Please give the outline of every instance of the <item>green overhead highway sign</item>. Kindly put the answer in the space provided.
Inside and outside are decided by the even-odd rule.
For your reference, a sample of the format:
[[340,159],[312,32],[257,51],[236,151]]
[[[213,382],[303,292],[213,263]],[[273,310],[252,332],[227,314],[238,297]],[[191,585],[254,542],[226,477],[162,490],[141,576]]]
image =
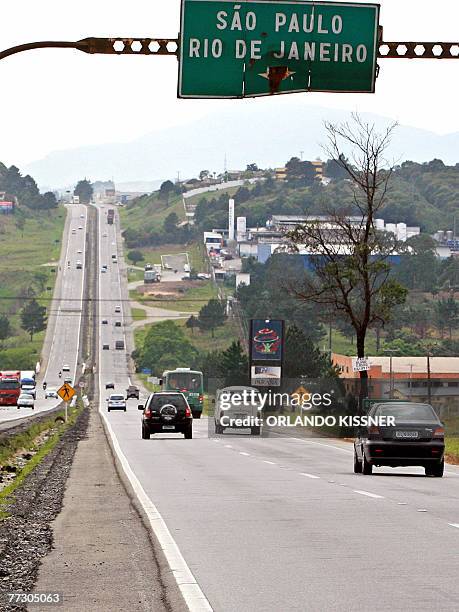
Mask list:
[[178,96],[184,98],[222,98],[249,97],[307,91],[373,93],[375,88],[380,6],[375,4],[301,1],[243,0],[236,2],[225,0],[182,0],[182,17],[180,47],[179,85]]

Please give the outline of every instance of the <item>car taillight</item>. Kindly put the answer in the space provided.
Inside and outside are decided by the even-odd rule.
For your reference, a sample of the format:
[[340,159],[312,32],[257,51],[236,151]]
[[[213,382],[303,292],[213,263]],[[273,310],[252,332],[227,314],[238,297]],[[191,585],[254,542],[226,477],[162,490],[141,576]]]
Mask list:
[[201,393],[199,396],[199,401],[202,402],[203,400],[203,396]]
[[444,428],[442,427],[437,427],[433,434],[434,439],[435,438],[444,438],[445,432]]
[[185,410],[185,415],[186,417],[190,417],[191,415],[191,411],[189,407],[187,406]]
[[146,418],[150,418],[151,416],[151,411],[149,410],[145,410],[144,414]]
[[379,437],[380,436],[380,432],[378,427],[376,426],[371,426],[368,428],[368,432],[369,436],[375,437]]

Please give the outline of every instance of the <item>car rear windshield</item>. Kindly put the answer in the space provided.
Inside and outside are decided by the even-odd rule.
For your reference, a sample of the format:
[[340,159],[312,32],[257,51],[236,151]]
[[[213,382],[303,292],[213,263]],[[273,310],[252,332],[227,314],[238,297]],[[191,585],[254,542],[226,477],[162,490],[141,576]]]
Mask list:
[[120,401],[124,400],[124,396],[122,395],[112,395],[110,398],[111,400],[116,401]]
[[169,376],[168,381],[168,386],[172,389],[177,389],[189,391],[200,391],[202,384],[201,375],[194,373],[174,373]]
[[19,389],[20,385],[19,381],[15,380],[0,380],[0,390],[10,390]]
[[396,421],[428,421],[426,422],[438,421],[438,418],[433,409],[430,405],[426,404],[403,403],[397,404],[391,403],[393,404],[382,404],[375,408],[374,416],[394,416]]
[[152,398],[150,402],[149,408],[155,410],[160,410],[164,406],[169,404],[174,406],[178,409],[186,409],[186,402],[183,396],[177,394],[173,394],[161,395],[155,394]]

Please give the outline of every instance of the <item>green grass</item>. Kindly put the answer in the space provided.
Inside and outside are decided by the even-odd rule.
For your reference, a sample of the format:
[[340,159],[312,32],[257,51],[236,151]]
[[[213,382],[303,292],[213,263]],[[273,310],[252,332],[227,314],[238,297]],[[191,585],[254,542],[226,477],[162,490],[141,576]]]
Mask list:
[[217,191],[210,191],[187,198],[186,203],[193,205],[197,205],[201,199],[210,200],[214,198],[218,199],[221,195],[225,195],[229,198],[235,195],[239,188],[240,187],[230,187],[225,189],[221,189]]
[[128,283],[134,282],[141,281],[144,279],[144,271],[131,268],[128,268]]
[[131,308],[131,315],[133,320],[136,321],[141,321],[146,319],[147,318],[146,311],[142,309],[138,308]]
[[[355,356],[357,352],[356,344],[351,342],[352,341],[336,330],[332,330],[332,352],[334,353],[351,356]],[[367,355],[376,355],[376,342],[373,334],[369,334],[367,337],[366,346]],[[329,344],[328,337],[328,328],[327,331],[327,337],[322,340],[319,347],[322,351],[325,345],[325,350],[328,351]]]
[[168,202],[159,199],[156,194],[151,196],[141,198],[137,201],[135,206],[128,206],[120,209],[120,214],[121,224],[123,228],[130,227],[134,229],[144,228],[147,219],[148,225],[152,227],[161,228],[165,219],[170,213],[175,212],[182,221],[186,219],[183,205],[182,194],[172,196]]
[[[30,289],[42,305],[49,306],[55,283],[66,212],[64,208],[47,211],[25,211],[21,217],[11,216],[0,218],[0,314],[7,314],[15,334],[5,341],[0,352],[0,362],[5,363],[16,360],[22,364],[20,369],[27,369],[34,367],[42,348],[45,332],[37,333],[31,343],[27,333],[20,328],[20,311],[24,304],[24,298],[31,296]],[[19,229],[15,223],[20,218],[24,218],[24,229]]]

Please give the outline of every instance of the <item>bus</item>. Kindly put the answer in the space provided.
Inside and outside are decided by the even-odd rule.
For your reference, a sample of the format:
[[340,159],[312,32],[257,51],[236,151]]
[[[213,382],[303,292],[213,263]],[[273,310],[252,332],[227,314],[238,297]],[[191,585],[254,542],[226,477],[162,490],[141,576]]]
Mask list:
[[167,391],[178,391],[184,394],[192,412],[193,418],[200,418],[203,410],[203,376],[202,372],[193,370],[189,368],[178,368],[174,370],[164,371],[162,379],[162,390]]

